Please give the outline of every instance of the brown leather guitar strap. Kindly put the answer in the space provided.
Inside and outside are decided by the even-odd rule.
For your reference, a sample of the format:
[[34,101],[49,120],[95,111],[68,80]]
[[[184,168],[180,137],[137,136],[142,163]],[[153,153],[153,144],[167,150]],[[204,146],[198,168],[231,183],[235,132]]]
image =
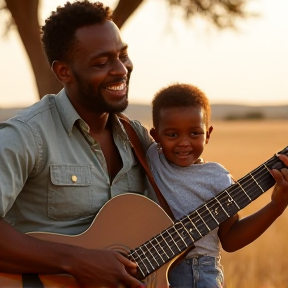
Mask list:
[[149,168],[148,167],[146,160],[146,156],[142,145],[138,135],[137,134],[137,133],[126,116],[122,114],[117,114],[128,135],[131,145],[136,156],[146,173],[147,177],[155,192],[158,199],[160,205],[169,216],[172,220],[175,220],[174,216],[167,202],[161,192],[155,181],[153,176]]

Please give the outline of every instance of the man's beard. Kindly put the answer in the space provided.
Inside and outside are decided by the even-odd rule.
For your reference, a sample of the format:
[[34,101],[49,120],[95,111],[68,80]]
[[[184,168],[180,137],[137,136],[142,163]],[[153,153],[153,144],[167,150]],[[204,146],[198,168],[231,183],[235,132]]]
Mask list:
[[86,85],[86,86],[82,84],[84,82],[74,70],[75,79],[76,77],[78,84],[78,92],[80,99],[79,99],[81,103],[85,106],[85,108],[95,113],[118,113],[122,112],[127,108],[128,104],[128,87],[127,90],[126,97],[122,99],[121,100],[120,102],[113,104],[106,101],[102,95],[99,88],[97,92],[92,86],[88,85]]

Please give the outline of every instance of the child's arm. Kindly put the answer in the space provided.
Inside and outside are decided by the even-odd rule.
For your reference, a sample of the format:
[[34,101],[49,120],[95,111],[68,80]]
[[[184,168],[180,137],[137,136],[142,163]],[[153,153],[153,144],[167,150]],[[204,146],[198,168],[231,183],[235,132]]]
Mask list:
[[[233,252],[244,247],[259,237],[285,210],[288,204],[288,169],[286,168],[279,170],[272,170],[272,173],[276,181],[276,183],[271,198],[271,202],[255,213],[240,220],[238,214],[231,217],[225,221],[220,225],[218,233],[223,249],[228,252]],[[286,166],[288,166],[288,157],[280,154],[279,159],[283,161]]]

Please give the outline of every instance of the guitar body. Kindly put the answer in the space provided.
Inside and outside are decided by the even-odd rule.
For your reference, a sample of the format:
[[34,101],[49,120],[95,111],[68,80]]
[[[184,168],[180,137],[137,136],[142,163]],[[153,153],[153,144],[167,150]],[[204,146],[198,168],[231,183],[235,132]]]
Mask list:
[[[58,234],[37,232],[29,233],[32,237],[48,241],[61,243],[83,247],[89,249],[105,249],[114,250],[128,254],[130,250],[132,250],[149,240],[160,232],[173,224],[173,222],[163,209],[155,203],[142,195],[134,194],[123,194],[113,198],[104,205],[97,215],[89,228],[84,233],[74,236],[70,236]],[[40,278],[45,288],[73,288],[79,287],[75,279],[71,275],[62,274],[60,275],[40,275]],[[182,255],[179,255],[171,261],[165,264],[156,271],[143,280],[148,288],[168,288],[169,286],[167,279],[167,272],[172,263]],[[0,287],[10,288],[22,288],[22,275],[17,275],[0,273]]]

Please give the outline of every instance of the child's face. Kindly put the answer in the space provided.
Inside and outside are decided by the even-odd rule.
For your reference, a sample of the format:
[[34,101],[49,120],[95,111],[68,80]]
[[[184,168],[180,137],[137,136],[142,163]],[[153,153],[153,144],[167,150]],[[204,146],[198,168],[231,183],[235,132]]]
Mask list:
[[204,146],[208,143],[213,127],[209,127],[208,130],[205,124],[205,116],[202,109],[191,106],[186,107],[173,107],[161,108],[160,113],[159,122],[158,126],[152,134],[156,142],[160,143],[163,152],[167,160],[178,166],[189,166],[199,159],[204,149]]

